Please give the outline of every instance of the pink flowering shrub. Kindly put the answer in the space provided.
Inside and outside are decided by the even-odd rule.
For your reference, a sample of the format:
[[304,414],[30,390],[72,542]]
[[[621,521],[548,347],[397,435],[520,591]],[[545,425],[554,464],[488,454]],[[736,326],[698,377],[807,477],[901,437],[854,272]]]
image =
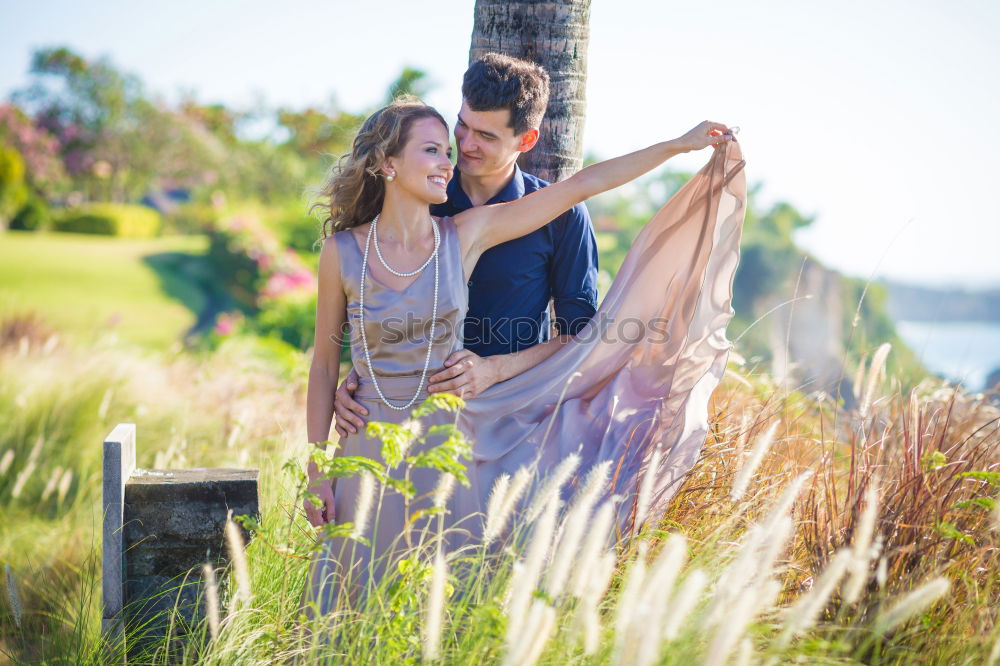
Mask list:
[[230,315],[220,316],[214,332],[221,337],[243,332],[278,338],[293,346],[303,350],[312,345],[315,313],[316,278],[312,270],[303,263],[295,252],[284,247],[275,235],[251,215],[239,215],[220,219],[211,227],[209,257],[219,283],[251,314],[246,318]]
[[241,305],[252,310],[260,309],[264,301],[283,297],[290,294],[314,291],[316,287],[315,277],[310,269],[304,265],[295,253],[283,247],[277,237],[252,216],[239,215],[220,219],[213,224],[210,233],[211,239],[209,255],[218,277]]

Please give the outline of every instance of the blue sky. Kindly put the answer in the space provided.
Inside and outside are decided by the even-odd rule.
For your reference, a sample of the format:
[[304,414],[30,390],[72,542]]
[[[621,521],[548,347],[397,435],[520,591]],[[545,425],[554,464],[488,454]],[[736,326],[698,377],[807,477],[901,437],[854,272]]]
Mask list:
[[[883,276],[931,284],[1000,285],[1000,213],[989,197],[996,185],[1000,147],[1000,2],[972,2],[696,2],[641,0],[592,0],[587,115],[584,141],[588,150],[608,156],[678,135],[705,117],[738,126],[752,180],[763,183],[764,200],[784,199],[818,218],[799,238],[800,243],[828,265],[858,276]],[[454,118],[472,27],[473,0],[354,2],[207,2],[139,3],[114,0],[91,4],[59,0],[19,1],[0,4],[0,97],[26,83],[30,52],[38,46],[65,44],[89,56],[109,55],[120,68],[137,73],[152,91],[174,101],[181,90],[194,91],[200,100],[247,106],[258,100],[294,106],[335,101],[344,109],[361,110],[379,101],[387,85],[405,64],[427,70],[436,86],[427,100]],[[707,157],[701,153],[677,158],[677,167],[695,169]]]

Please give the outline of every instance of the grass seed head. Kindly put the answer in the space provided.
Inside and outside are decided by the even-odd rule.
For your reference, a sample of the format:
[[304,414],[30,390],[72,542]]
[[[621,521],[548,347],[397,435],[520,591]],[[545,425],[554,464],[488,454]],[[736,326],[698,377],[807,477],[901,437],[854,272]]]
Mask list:
[[422,631],[422,641],[423,657],[425,661],[432,661],[439,658],[444,609],[445,586],[447,578],[447,567],[443,553],[438,549],[435,555],[428,598]]
[[0,476],[4,476],[10,467],[15,457],[15,453],[13,449],[7,449],[0,459]]
[[735,502],[741,499],[749,486],[750,480],[766,454],[774,439],[776,431],[780,421],[775,421],[763,434],[759,436],[749,455],[739,470],[734,481],[730,499]]
[[877,385],[883,375],[886,360],[891,348],[891,343],[883,343],[876,351],[873,356],[872,360],[860,405],[859,411],[862,418],[867,417],[872,406],[874,393]]
[[205,592],[206,614],[212,639],[214,640],[218,638],[220,623],[220,607],[217,582],[214,569],[210,563],[203,564],[203,576],[205,583]]
[[533,501],[527,512],[527,521],[532,522],[545,510],[552,497],[558,498],[560,490],[580,464],[581,459],[578,454],[572,453],[565,457],[547,479],[545,483],[535,496]]
[[20,598],[12,569],[9,564],[5,564],[6,583],[8,600],[16,626],[20,629],[22,618],[22,608]]
[[352,535],[355,539],[364,535],[374,501],[376,481],[374,475],[370,472],[366,470],[360,473],[359,489],[356,504],[354,525]]
[[950,586],[949,579],[942,577],[938,577],[927,582],[898,599],[888,611],[879,614],[874,621],[874,630],[878,633],[885,634],[896,628],[931,605],[941,597],[948,593]]
[[439,481],[433,493],[433,504],[436,509],[444,509],[453,492],[456,481],[456,477],[449,473],[444,473],[440,475]]
[[227,546],[232,564],[236,585],[234,600],[238,603],[248,603],[252,597],[251,590],[250,577],[247,562],[244,543],[241,533],[237,525],[232,521],[231,517],[227,517],[225,528]]
[[502,531],[506,523],[507,516],[504,512],[505,505],[511,482],[510,476],[504,472],[495,480],[489,497],[483,537],[484,546],[490,544]]

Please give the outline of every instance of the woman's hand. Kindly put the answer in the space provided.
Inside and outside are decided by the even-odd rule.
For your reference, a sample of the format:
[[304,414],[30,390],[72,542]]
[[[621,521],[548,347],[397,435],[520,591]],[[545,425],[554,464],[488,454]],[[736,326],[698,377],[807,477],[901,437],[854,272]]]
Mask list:
[[734,140],[734,136],[726,125],[710,121],[704,121],[675,141],[687,152],[699,150],[708,146],[713,146],[727,141]]
[[330,481],[324,478],[320,477],[318,469],[314,463],[310,460],[307,470],[309,482],[309,491],[318,495],[322,502],[321,507],[316,507],[308,498],[304,499],[303,506],[309,523],[315,527],[320,527],[335,520],[335,502],[333,490]]
[[486,249],[525,235],[541,227],[574,205],[591,197],[633,180],[658,166],[675,155],[701,149],[710,145],[721,145],[734,139],[728,127],[721,123],[705,121],[679,138],[660,142],[631,153],[589,165],[569,178],[540,189],[514,201],[487,206],[477,206],[461,212],[455,218],[463,254],[463,261],[473,261]]

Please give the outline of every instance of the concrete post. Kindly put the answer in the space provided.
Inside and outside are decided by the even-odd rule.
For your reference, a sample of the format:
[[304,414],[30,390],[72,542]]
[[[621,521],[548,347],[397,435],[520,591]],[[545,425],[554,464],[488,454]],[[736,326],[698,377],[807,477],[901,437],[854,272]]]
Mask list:
[[135,450],[136,428],[135,424],[118,424],[108,436],[103,443],[103,531],[102,548],[103,552],[102,585],[103,600],[102,631],[109,638],[123,639],[122,611],[125,603],[125,578],[126,568],[124,558],[125,550],[123,525],[125,485],[135,468]]

